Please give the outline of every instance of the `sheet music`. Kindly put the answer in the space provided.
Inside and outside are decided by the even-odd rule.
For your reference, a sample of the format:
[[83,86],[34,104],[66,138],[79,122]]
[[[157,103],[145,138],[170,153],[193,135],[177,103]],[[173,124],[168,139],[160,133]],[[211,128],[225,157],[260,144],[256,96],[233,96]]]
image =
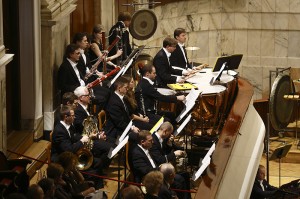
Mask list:
[[221,68],[216,77],[213,77],[210,82],[210,83],[212,86],[215,82],[217,78],[221,78],[221,75],[224,70],[226,66],[227,62],[224,62]]
[[125,73],[131,65],[133,62],[133,58],[131,58],[129,62],[127,64],[124,70],[123,71],[122,75],[126,74]]
[[209,150],[205,156],[202,161],[202,163],[207,161],[209,159],[210,161],[210,156],[211,156],[215,149],[215,143],[214,143]]
[[110,80],[112,81],[108,83],[108,87],[110,87],[116,80],[123,72],[125,68],[123,66],[121,69],[113,79],[114,80]]
[[179,127],[174,133],[174,136],[177,136],[182,130],[190,120],[191,118],[191,114],[190,114]]
[[119,143],[114,149],[112,147],[110,150],[107,157],[110,159],[116,155],[124,145],[128,142],[129,137],[128,135],[122,140],[123,141]]
[[201,92],[202,91],[198,90],[192,89],[188,95],[186,96],[185,107],[182,111],[178,116],[176,119],[176,122],[180,122],[181,119],[192,109],[195,104],[195,102]]
[[192,177],[192,180],[195,181],[197,180],[208,166],[210,163],[210,158],[205,162],[201,165],[201,167],[197,170],[198,171],[194,173]]
[[116,142],[117,145],[124,139],[128,132],[131,128],[133,123],[132,119],[129,123],[120,137]]
[[164,119],[164,117],[161,117],[160,119],[154,126],[150,131],[151,135],[152,134],[158,130],[163,123]]

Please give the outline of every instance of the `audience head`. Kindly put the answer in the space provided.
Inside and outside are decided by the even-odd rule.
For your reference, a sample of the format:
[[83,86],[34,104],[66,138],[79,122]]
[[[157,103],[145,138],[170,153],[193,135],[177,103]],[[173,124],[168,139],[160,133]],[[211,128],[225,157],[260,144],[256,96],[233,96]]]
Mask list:
[[120,12],[118,17],[118,21],[120,21],[124,22],[125,26],[128,27],[130,26],[130,23],[132,18],[130,13],[128,12]]
[[123,189],[121,195],[123,196],[120,198],[125,199],[143,199],[144,197],[142,192],[139,187],[132,185],[129,186]]
[[161,138],[166,139],[164,138],[169,138],[173,131],[173,125],[169,122],[164,122],[160,127],[157,133],[159,134]]
[[121,76],[122,77],[120,77],[115,81],[114,86],[115,91],[119,94],[123,96],[127,93],[128,89],[129,82],[126,78]]
[[175,29],[174,33],[174,37],[179,43],[184,44],[186,41],[186,33],[185,29],[181,28],[176,28],[178,29]]
[[161,187],[163,184],[163,174],[159,171],[152,171],[145,175],[145,176],[143,180],[143,183],[146,188],[147,193],[151,195],[158,195],[159,191],[160,191]]
[[74,90],[74,94],[77,96],[80,103],[87,106],[90,102],[90,94],[88,88],[84,86],[80,86],[78,87]]
[[67,92],[63,94],[62,99],[62,104],[65,105],[71,105],[76,106],[78,98],[73,92]]
[[74,110],[73,106],[69,105],[65,105],[61,107],[60,112],[60,120],[66,122],[64,123],[71,125],[74,121],[74,117],[75,119],[74,114],[75,116],[74,111]]
[[174,182],[175,174],[175,170],[174,166],[170,163],[165,163],[161,164],[159,168],[160,172],[162,172],[162,173],[164,177],[164,181],[168,183],[169,185],[173,183]]
[[138,144],[140,144],[143,148],[148,149],[150,149],[152,146],[153,141],[152,136],[150,132],[146,130],[142,130],[138,133],[137,140]]
[[36,184],[32,184],[29,188],[26,195],[28,197],[26,198],[35,199],[42,199],[44,198],[44,194],[43,190],[40,186]]
[[44,198],[47,199],[45,198],[49,199],[54,197],[55,189],[54,180],[50,178],[45,178],[41,179],[38,183],[38,184],[43,190],[44,194]]
[[143,77],[146,77],[153,81],[155,80],[156,76],[156,70],[154,66],[149,64],[148,66],[147,63],[142,69],[141,67],[140,72]]
[[67,173],[72,170],[76,167],[78,161],[77,157],[74,153],[67,151],[66,151],[62,153],[58,156],[58,163],[64,168],[64,172]]
[[170,37],[166,37],[163,41],[163,47],[170,53],[172,53],[176,48],[177,43],[178,43],[176,39]]
[[259,165],[256,177],[257,180],[264,180],[265,178],[266,171],[264,166],[263,165]]
[[77,33],[74,35],[72,43],[76,44],[83,50],[85,50],[88,46],[89,42],[88,44],[88,37],[87,33],[83,33],[79,32],[81,33]]
[[81,55],[80,54],[80,47],[76,44],[70,44],[66,47],[65,54],[65,58],[67,58],[74,62],[78,62]]
[[56,163],[51,163],[48,165],[47,172],[47,177],[52,179],[56,182],[59,182],[62,178],[62,176],[64,172],[64,168],[60,164]]

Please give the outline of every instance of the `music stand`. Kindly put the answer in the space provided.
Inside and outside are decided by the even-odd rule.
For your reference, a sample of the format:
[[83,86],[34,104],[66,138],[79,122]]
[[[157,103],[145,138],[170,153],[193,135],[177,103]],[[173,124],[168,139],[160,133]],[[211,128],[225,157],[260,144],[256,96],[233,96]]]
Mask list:
[[292,144],[286,144],[286,145],[276,148],[271,155],[269,159],[270,160],[274,160],[279,159],[279,186],[281,186],[281,159],[285,157],[286,157],[287,154],[291,148]]
[[218,58],[214,67],[212,70],[212,72],[216,72],[221,70],[223,64],[226,63],[225,70],[234,70],[238,69],[238,68],[243,56],[243,54],[235,54],[233,55],[227,56],[223,56]]

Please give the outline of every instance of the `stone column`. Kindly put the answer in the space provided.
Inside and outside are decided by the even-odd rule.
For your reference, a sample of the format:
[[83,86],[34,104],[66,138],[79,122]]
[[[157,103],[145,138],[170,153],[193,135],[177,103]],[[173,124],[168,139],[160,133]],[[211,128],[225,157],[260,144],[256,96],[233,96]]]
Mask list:
[[3,28],[2,7],[2,0],[0,0],[0,97],[0,125],[0,150],[5,152],[7,148],[7,134],[6,113],[6,65],[13,59],[13,55],[11,54],[5,54],[5,49],[3,39]]
[[43,92],[44,129],[46,131],[52,131],[54,122],[54,113],[56,109],[60,103],[60,94],[58,91],[56,82],[57,76],[57,72],[59,67],[62,62],[65,48],[70,42],[70,14],[77,8],[73,0],[41,0],[41,30],[42,62]]

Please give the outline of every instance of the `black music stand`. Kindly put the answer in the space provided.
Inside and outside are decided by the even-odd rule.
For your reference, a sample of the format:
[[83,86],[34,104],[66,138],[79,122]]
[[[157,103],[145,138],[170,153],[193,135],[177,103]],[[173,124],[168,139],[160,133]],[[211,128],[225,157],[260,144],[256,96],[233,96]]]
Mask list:
[[279,186],[281,186],[281,159],[285,157],[286,157],[287,153],[288,153],[292,146],[292,144],[286,144],[286,145],[276,148],[272,153],[269,159],[270,160],[274,160],[279,159]]
[[243,54],[235,54],[233,55],[227,56],[223,56],[218,58],[214,67],[212,71],[213,72],[221,71],[219,70],[221,69],[223,64],[226,63],[225,70],[234,70],[238,69],[238,68],[243,56]]

